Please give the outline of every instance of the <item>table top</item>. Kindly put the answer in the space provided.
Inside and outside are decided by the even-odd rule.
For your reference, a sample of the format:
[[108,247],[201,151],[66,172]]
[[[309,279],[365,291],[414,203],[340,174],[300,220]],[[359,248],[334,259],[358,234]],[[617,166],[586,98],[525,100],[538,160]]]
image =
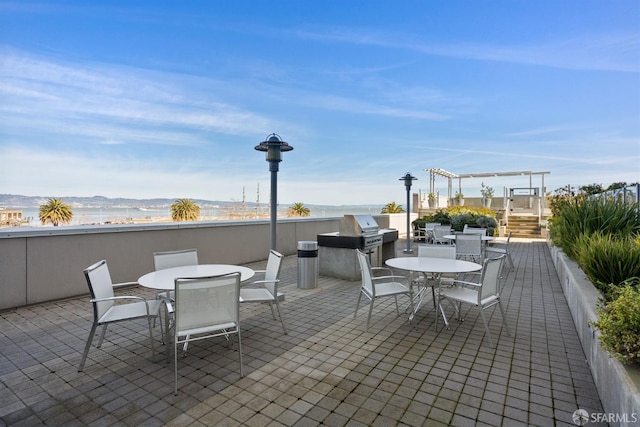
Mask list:
[[[481,235],[480,234],[482,242],[483,241],[490,241],[494,240],[494,237],[491,236]],[[444,235],[443,238],[454,240],[456,239],[457,235],[455,234],[451,234],[449,235]],[[473,235],[473,233],[464,233],[462,234],[469,235]]]
[[391,267],[411,271],[429,273],[463,273],[477,271],[482,269],[482,265],[467,261],[448,258],[420,257],[402,257],[398,258],[387,259],[386,264]]
[[138,280],[139,284],[144,287],[161,290],[175,290],[175,278],[183,278],[202,277],[220,275],[236,272],[240,272],[242,282],[251,278],[255,275],[255,271],[247,267],[224,264],[199,264],[197,265],[183,266],[154,271],[141,276]]

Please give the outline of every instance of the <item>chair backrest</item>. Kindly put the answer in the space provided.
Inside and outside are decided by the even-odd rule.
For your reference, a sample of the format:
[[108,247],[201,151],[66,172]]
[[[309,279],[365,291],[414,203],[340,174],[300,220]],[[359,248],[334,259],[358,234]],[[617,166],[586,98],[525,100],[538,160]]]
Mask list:
[[227,328],[231,328],[231,324],[237,325],[239,321],[239,307],[240,273],[236,272],[228,274],[216,276],[192,278],[176,278],[175,283],[175,324],[176,334],[183,336],[188,332],[192,334],[204,333],[215,329],[216,325],[228,325]]
[[463,229],[463,233],[466,234],[479,234],[485,236],[486,236],[487,229],[485,228],[468,227],[468,226],[469,225],[465,224]]
[[[84,274],[91,294],[91,299],[99,299],[114,297],[113,284],[107,264],[106,260],[101,260],[84,270]],[[112,299],[111,301],[93,302],[94,314],[96,321],[101,318],[110,307],[115,303]]]
[[508,247],[512,233],[512,231],[509,231],[506,242],[507,247],[508,249]]
[[482,272],[480,281],[481,285],[480,291],[478,293],[478,303],[481,307],[481,302],[487,298],[493,296],[499,296],[500,285],[499,287],[500,276],[506,255],[502,255],[497,258],[489,258],[484,260]]
[[361,286],[373,297],[375,297],[375,289],[373,285],[373,275],[370,266],[369,261],[366,254],[358,249],[356,249],[356,252],[360,267],[361,272],[362,284]]
[[431,245],[418,245],[418,257],[424,257],[443,258],[456,259],[456,248],[451,245],[438,245],[435,244]]
[[161,270],[169,268],[186,266],[191,265],[198,265],[198,260],[197,249],[188,249],[184,250],[168,251],[154,253],[154,258],[155,270]]
[[277,288],[279,276],[281,268],[283,255],[278,252],[274,250],[271,250],[268,257],[264,280],[266,281],[265,286],[268,291],[275,297],[277,296]]
[[434,237],[437,239],[441,239],[446,235],[452,234],[452,229],[450,225],[437,225],[433,227]]
[[425,225],[425,229],[429,230],[433,230],[435,226],[439,226],[442,224],[440,223],[426,223]]
[[456,254],[458,257],[463,256],[482,256],[482,243],[481,238],[483,237],[479,234],[467,234],[463,233],[456,235],[456,243],[455,241]]

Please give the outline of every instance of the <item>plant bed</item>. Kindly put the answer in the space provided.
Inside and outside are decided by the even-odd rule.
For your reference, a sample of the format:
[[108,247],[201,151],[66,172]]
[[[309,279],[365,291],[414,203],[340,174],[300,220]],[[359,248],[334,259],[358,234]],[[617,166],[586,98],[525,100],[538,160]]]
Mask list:
[[577,331],[604,409],[607,413],[640,417],[640,367],[636,365],[625,365],[615,358],[609,355],[602,347],[598,339],[599,332],[591,326],[590,322],[598,320],[596,308],[602,295],[586,277],[584,273],[575,262],[569,259],[560,248],[554,246],[548,241],[553,261]]

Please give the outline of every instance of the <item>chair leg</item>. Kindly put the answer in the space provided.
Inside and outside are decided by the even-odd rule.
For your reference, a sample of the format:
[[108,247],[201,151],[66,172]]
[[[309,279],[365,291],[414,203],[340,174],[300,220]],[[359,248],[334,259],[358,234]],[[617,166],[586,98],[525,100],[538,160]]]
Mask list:
[[148,319],[149,334],[150,336],[150,341],[152,352],[152,357],[155,357],[155,347],[153,339],[152,324],[152,320],[155,319],[155,317],[152,319],[150,316]]
[[374,302],[374,298],[371,298],[366,325],[366,330],[368,333],[368,330],[372,313]]
[[103,327],[99,340],[98,345],[97,343],[97,348],[100,348],[103,342],[103,340],[105,336],[107,328],[107,324],[104,324]]
[[506,318],[504,310],[501,304],[500,300],[498,300],[498,304],[502,317],[503,324],[507,333],[508,336],[512,336],[511,335],[508,325],[506,321]]
[[177,358],[178,350],[178,342],[177,337],[178,339],[177,335],[174,340],[173,346],[174,360],[174,395],[177,395],[178,387],[177,383],[178,381],[178,356]]
[[284,319],[281,312],[278,301],[276,299],[276,308],[278,312],[278,315],[282,324],[283,330],[284,330],[284,334],[287,335],[288,333],[288,332],[285,325]]
[[356,307],[354,315],[354,320],[357,316],[357,313],[359,308],[360,300],[361,302],[362,291],[359,291],[358,296]]
[[276,320],[277,320],[273,307],[273,303],[271,302],[269,302],[270,309],[272,314],[273,319]]
[[78,372],[82,372],[85,364],[86,358],[90,349],[91,344],[93,340],[96,331],[97,325],[97,323],[93,323],[88,339],[86,343],[85,347],[80,363],[79,367]]
[[495,348],[491,335],[488,324],[486,318],[484,314],[484,308],[483,310],[480,306],[482,320],[484,325],[487,336],[490,346],[490,347]]
[[236,325],[237,330],[238,342],[238,348],[240,367],[240,373],[241,377],[244,377],[243,362],[242,353],[241,338],[241,334],[239,325]]
[[394,295],[394,298],[396,307],[397,315],[400,316],[399,307],[397,297],[397,295]]
[[512,258],[509,252],[507,252],[507,258],[509,262],[510,266],[511,269],[515,269],[515,266]]

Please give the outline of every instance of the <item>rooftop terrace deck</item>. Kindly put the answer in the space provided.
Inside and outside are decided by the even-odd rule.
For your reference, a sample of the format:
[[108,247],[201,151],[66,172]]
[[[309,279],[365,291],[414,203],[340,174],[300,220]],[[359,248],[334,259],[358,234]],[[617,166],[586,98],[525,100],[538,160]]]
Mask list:
[[[506,336],[497,311],[489,310],[496,349],[489,347],[477,310],[471,310],[462,324],[453,318],[450,329],[435,330],[435,314],[427,302],[412,326],[404,316],[397,318],[392,300],[377,302],[369,332],[364,332],[365,310],[352,318],[360,283],[320,277],[318,289],[302,290],[296,287],[296,256],[285,258],[281,277],[286,300],[282,305],[290,334],[283,335],[280,323],[272,319],[269,308],[254,304],[241,306],[243,352],[246,377],[239,377],[237,354],[220,341],[192,342],[188,356],[179,361],[179,396],[173,396],[173,366],[159,353],[152,362],[143,320],[109,327],[102,349],[91,348],[83,373],[76,371],[91,324],[92,313],[88,298],[75,298],[0,312],[0,425],[236,425],[263,426],[470,425],[573,425],[572,414],[578,408],[601,413],[601,404],[545,241],[512,241],[512,254],[517,268],[506,276],[503,294],[506,313],[513,337]],[[151,297],[151,291],[136,288],[128,291]],[[265,262],[248,265],[260,269]]]

